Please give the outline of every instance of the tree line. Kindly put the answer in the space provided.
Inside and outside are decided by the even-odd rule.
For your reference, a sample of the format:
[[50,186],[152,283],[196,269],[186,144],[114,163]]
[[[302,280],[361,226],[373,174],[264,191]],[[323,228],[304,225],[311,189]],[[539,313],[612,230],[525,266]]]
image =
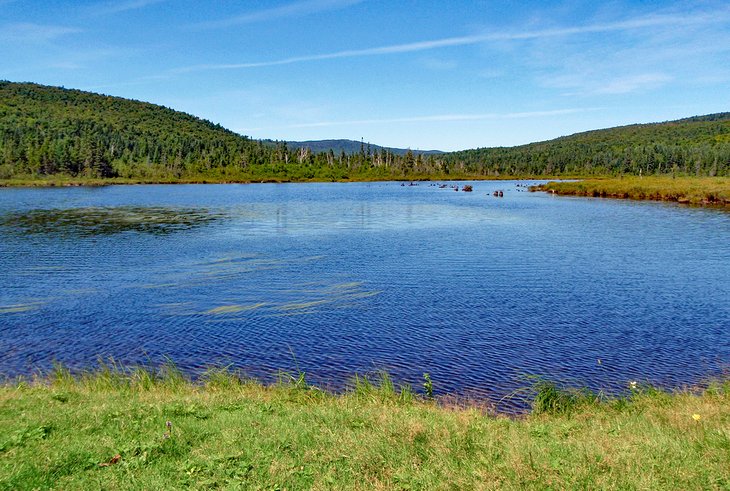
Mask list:
[[142,179],[173,179],[201,177],[236,180],[293,180],[402,179],[492,176],[591,175],[640,174],[730,175],[730,112],[659,124],[638,125],[586,132],[554,140],[515,147],[484,148],[441,154],[423,154],[411,151],[397,154],[384,148],[362,144],[356,152],[313,151],[305,147],[289,148],[285,142],[259,141],[239,135],[211,122],[158,105],[74,90],[27,83],[0,82],[0,179],[62,175],[96,178],[119,177]]

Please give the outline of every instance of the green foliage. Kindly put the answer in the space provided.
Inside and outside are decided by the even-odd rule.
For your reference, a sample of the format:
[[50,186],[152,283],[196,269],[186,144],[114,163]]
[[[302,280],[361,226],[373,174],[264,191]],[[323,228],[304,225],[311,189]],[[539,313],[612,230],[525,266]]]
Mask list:
[[351,392],[353,396],[359,400],[365,400],[383,403],[389,402],[402,403],[411,403],[416,397],[412,389],[409,385],[404,385],[397,387],[387,372],[381,371],[376,373],[374,378],[367,375],[355,375],[352,381],[352,387]]
[[315,151],[305,146],[288,146],[286,142],[255,141],[193,116],[153,104],[56,87],[0,81],[0,181],[21,184],[41,179],[60,184],[67,182],[101,183],[113,178],[117,182],[185,182],[316,181],[471,178],[508,176],[658,174],[716,176],[730,175],[730,113],[722,113],[661,124],[636,125],[582,133],[549,141],[509,148],[485,148],[442,154],[405,151],[361,144],[359,152]]
[[636,199],[646,199],[670,201],[675,201],[683,203],[698,204],[730,205],[730,178],[722,177],[711,178],[655,176],[645,177],[626,177],[607,179],[589,179],[578,181],[550,182],[535,189],[549,191],[559,194]]
[[458,168],[463,172],[476,172],[498,176],[503,174],[512,175],[619,175],[623,174],[646,175],[657,174],[704,176],[730,176],[730,113],[719,113],[663,123],[635,125],[585,132],[548,141],[507,148],[482,148],[451,153],[445,157],[447,164]]
[[554,415],[565,414],[569,414],[581,407],[598,401],[598,397],[594,394],[586,389],[580,389],[559,387],[555,382],[536,376],[532,376],[528,378],[533,382],[530,391],[534,394],[531,405],[533,414],[550,414]]
[[424,373],[423,375],[424,381],[423,385],[426,397],[429,399],[433,399],[434,395],[433,390],[433,384],[429,373]]
[[40,378],[33,383],[0,385],[0,489],[555,489],[725,489],[730,483],[729,384],[723,379],[711,383],[708,389],[668,393],[637,385],[629,397],[603,403],[592,399],[581,404],[541,379],[538,393],[548,408],[563,408],[509,419],[454,405],[443,406],[415,397],[404,399],[386,374],[358,378],[351,389],[340,396],[298,387],[294,384],[266,386],[243,380],[227,368],[211,369],[202,382],[169,383],[162,372],[177,380],[173,370],[145,370],[152,386],[140,388],[138,372],[107,360],[106,367],[73,375],[59,367],[52,379]]
[[[379,179],[404,177],[399,157],[386,149],[380,148],[350,155],[328,152],[314,153],[307,148],[288,149],[285,142],[259,142],[229,131],[213,123],[157,105],[80,91],[27,83],[0,82],[0,179],[29,179],[51,176],[66,176],[84,180],[98,178],[119,178],[158,182],[195,180],[230,181],[330,181],[351,179]],[[423,165],[411,171],[427,173],[429,168]]]

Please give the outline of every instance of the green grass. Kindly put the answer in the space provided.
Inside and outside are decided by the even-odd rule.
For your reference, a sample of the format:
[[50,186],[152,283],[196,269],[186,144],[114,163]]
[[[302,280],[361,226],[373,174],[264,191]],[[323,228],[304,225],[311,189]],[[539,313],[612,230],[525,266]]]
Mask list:
[[627,176],[627,177],[607,179],[589,179],[572,182],[550,182],[534,189],[538,190],[547,191],[562,195],[569,195],[667,201],[673,201],[690,204],[730,206],[730,178],[724,177],[679,177],[675,178],[651,176],[647,177]]
[[626,398],[608,400],[564,390],[539,378],[531,388],[536,400],[533,413],[518,417],[489,415],[481,407],[426,400],[407,387],[398,387],[385,375],[355,379],[349,392],[337,396],[306,385],[303,376],[282,375],[280,384],[265,386],[236,376],[225,369],[210,370],[197,384],[189,381],[176,369],[167,366],[161,373],[106,365],[94,372],[74,376],[60,368],[52,376],[27,383],[12,383],[0,388],[0,489],[460,489],[728,489],[730,485],[730,381],[718,382],[706,390],[671,393],[636,386]]

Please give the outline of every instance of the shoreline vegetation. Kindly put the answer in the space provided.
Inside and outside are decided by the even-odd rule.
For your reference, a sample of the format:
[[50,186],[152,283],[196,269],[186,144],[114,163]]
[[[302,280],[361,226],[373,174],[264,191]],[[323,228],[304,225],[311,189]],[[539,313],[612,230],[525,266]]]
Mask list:
[[349,391],[337,395],[306,384],[304,374],[281,375],[279,383],[267,386],[239,376],[225,368],[210,369],[195,383],[169,364],[155,371],[143,368],[127,369],[104,363],[98,370],[74,374],[63,368],[33,380],[9,382],[0,387],[0,489],[167,489],[188,487],[198,489],[591,489],[726,489],[730,484],[730,378],[720,378],[698,388],[667,392],[630,381],[625,396],[608,398],[583,390],[567,389],[534,377],[524,393],[531,395],[531,413],[515,417],[491,413],[486,407],[430,397],[434,383],[424,374],[423,396],[406,386],[398,388],[387,375],[354,378]]
[[0,81],[0,181],[17,184],[106,182],[258,182],[354,181],[482,179],[527,176],[534,178],[559,178],[631,175],[658,176],[730,176],[730,112],[717,113],[657,123],[631,125],[583,132],[550,140],[511,147],[477,148],[452,152],[434,153],[408,149],[390,149],[364,142],[350,142],[350,152],[298,142],[255,140],[226,129],[218,124],[158,105],[88,92],[36,84]]
[[730,177],[708,177],[632,176],[610,177],[552,176],[477,176],[417,175],[407,179],[400,176],[389,176],[385,178],[364,178],[342,179],[332,181],[312,179],[301,180],[279,179],[275,178],[259,180],[243,178],[194,176],[175,179],[90,178],[57,175],[43,178],[29,176],[15,179],[0,179],[0,187],[65,187],[86,186],[176,184],[232,184],[277,183],[344,182],[383,182],[492,181],[515,180],[550,180],[548,183],[531,187],[530,191],[541,191],[564,196],[576,196],[677,202],[682,204],[720,206],[730,206]]
[[494,176],[472,175],[435,175],[424,174],[420,175],[412,175],[405,177],[401,175],[390,175],[379,177],[358,176],[350,178],[326,179],[302,179],[279,177],[229,176],[194,176],[174,178],[88,178],[58,175],[40,177],[34,176],[26,176],[7,179],[0,179],[0,187],[66,187],[89,186],[126,185],[187,184],[246,184],[269,183],[304,183],[353,182],[400,182],[479,181],[530,180],[565,179],[576,179],[580,177],[546,176]]
[[532,191],[543,191],[561,195],[565,195],[657,201],[671,201],[684,204],[701,205],[730,206],[730,177],[700,177],[638,176],[625,176],[618,178],[596,179],[595,178],[576,181],[562,182],[551,182],[531,188]]

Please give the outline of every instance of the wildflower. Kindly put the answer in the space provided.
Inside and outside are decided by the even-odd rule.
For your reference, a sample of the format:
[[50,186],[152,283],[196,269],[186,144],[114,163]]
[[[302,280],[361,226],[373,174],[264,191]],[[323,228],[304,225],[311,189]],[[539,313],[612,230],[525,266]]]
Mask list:
[[696,421],[700,421],[701,419],[701,415],[696,413],[692,415],[692,419]]
[[166,421],[166,427],[168,431],[163,434],[163,439],[169,439],[171,436],[172,429],[172,425],[171,421]]
[[632,390],[636,390],[638,386],[638,385],[637,381],[630,381],[629,384],[629,388]]

